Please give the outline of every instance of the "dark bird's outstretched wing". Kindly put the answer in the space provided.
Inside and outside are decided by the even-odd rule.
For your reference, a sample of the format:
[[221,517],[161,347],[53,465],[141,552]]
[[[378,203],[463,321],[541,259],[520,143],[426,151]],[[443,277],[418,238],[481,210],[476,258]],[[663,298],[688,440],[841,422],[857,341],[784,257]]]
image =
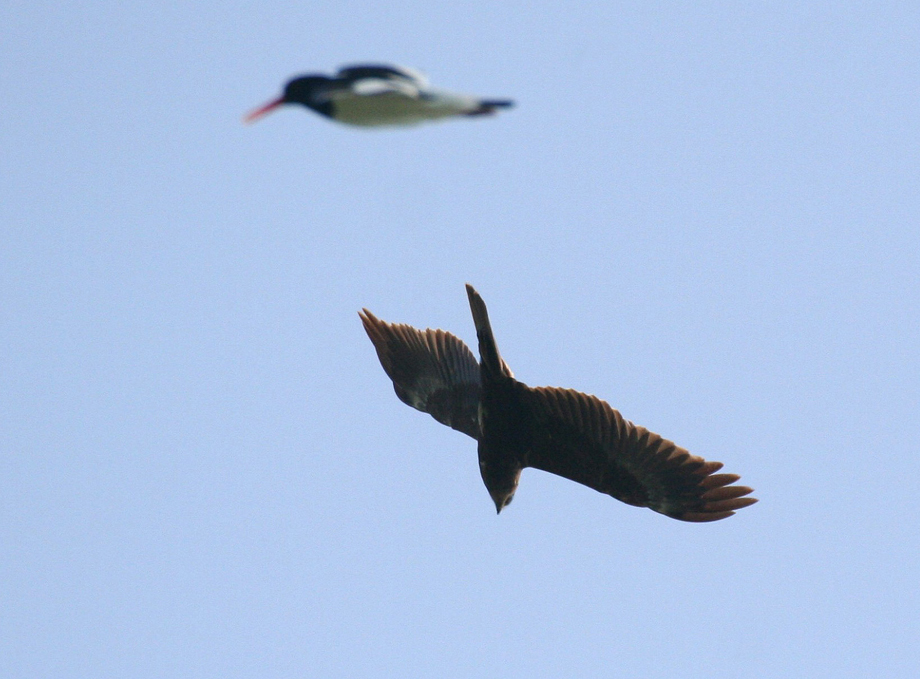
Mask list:
[[644,428],[631,423],[605,402],[595,397],[571,390],[555,388],[532,388],[522,385],[521,397],[532,420],[533,431],[532,446],[525,465],[565,477],[633,505],[647,507],[676,519],[695,522],[715,521],[732,515],[734,511],[754,503],[757,499],[746,497],[752,488],[731,485],[741,477],[733,474],[716,474],[723,463],[705,461]]
[[419,330],[406,324],[390,324],[378,319],[365,308],[359,315],[367,333],[374,345],[383,368],[393,382],[396,394],[404,403],[429,414],[443,424],[478,439],[480,431],[478,417],[480,394],[480,366],[467,346],[455,336],[442,330]]

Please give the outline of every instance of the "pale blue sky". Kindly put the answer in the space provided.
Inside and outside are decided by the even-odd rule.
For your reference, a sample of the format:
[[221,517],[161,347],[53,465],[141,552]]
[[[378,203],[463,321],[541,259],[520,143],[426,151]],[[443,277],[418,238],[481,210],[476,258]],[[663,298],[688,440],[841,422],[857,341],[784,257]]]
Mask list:
[[[920,668],[920,532],[917,525],[920,385],[920,7],[913,3],[390,2],[284,3],[14,3],[0,9],[0,174],[0,675],[14,679],[89,677],[682,677],[907,677]],[[444,328],[473,343],[464,282],[474,283],[488,303],[500,348],[520,380],[593,392],[636,421],[743,476],[761,502],[716,525],[683,524],[534,470],[525,471],[515,503],[498,518],[479,477],[474,442],[398,402],[356,315],[363,305],[385,320]],[[500,116],[394,131],[350,130],[293,107],[246,127],[240,116],[277,93],[287,77],[358,61],[395,62],[423,69],[437,86],[519,102]]]

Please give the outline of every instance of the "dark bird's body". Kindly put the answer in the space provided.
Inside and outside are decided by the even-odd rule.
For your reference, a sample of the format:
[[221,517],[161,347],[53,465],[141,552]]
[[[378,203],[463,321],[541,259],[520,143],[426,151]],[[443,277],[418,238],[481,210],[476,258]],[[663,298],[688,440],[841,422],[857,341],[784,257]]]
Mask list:
[[716,521],[732,515],[737,510],[756,502],[749,487],[731,485],[741,477],[733,474],[717,474],[723,463],[704,460],[622,417],[620,413],[598,398],[572,390],[550,387],[532,388],[515,379],[497,350],[484,301],[470,285],[466,286],[479,342],[480,362],[462,341],[441,329],[421,331],[407,325],[385,323],[365,309],[360,316],[400,400],[477,440],[481,476],[498,512],[511,502],[524,467],[534,467],[575,481],[632,505],[649,508],[676,519],[694,522]]

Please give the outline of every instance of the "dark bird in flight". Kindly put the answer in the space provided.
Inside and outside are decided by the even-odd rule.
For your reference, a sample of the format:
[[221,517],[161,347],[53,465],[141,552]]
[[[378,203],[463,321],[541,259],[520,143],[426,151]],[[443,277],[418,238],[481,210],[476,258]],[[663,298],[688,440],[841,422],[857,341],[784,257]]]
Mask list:
[[332,77],[319,74],[310,74],[297,77],[286,83],[282,95],[250,113],[243,120],[252,122],[284,104],[300,104],[322,115],[342,123],[363,127],[386,126],[405,126],[457,116],[478,116],[492,114],[498,109],[514,106],[511,100],[490,100],[431,88],[425,76],[413,69],[383,65],[355,65],[342,68]]
[[733,485],[740,476],[718,472],[724,464],[705,460],[625,418],[603,400],[574,390],[551,387],[532,388],[515,379],[497,350],[484,301],[472,286],[466,286],[479,344],[480,363],[462,341],[448,332],[383,322],[366,309],[359,314],[384,369],[393,382],[396,394],[403,402],[434,417],[438,421],[477,440],[481,476],[498,512],[508,505],[515,494],[523,467],[532,467],[565,477],[635,506],[646,507],[670,517],[692,523],[721,520],[756,502],[749,487]]

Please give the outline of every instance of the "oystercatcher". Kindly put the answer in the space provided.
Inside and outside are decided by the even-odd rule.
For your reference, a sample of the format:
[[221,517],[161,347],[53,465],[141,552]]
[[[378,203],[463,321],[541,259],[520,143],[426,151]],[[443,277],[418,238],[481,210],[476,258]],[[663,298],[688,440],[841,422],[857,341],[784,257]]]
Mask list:
[[497,109],[514,106],[511,100],[484,99],[431,88],[425,76],[413,69],[384,65],[355,65],[342,68],[332,77],[315,74],[303,75],[290,80],[285,86],[282,95],[245,116],[245,122],[253,122],[284,104],[301,104],[324,116],[345,124],[366,127],[389,126],[406,126],[458,116],[477,116],[493,114]]

